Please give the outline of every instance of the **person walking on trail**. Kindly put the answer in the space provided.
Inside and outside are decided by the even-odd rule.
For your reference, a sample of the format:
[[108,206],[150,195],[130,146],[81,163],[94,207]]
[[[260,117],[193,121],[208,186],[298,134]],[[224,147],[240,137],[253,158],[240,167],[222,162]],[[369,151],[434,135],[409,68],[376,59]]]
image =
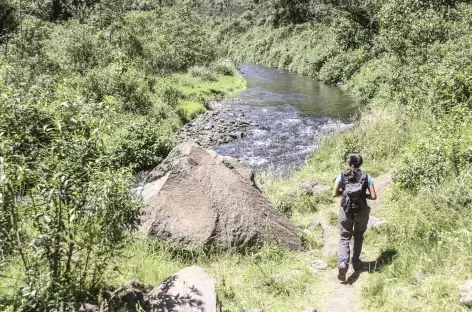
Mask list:
[[338,280],[345,281],[349,265],[350,255],[350,249],[349,244],[352,237],[354,237],[354,242],[352,258],[352,267],[356,271],[362,268],[360,257],[364,236],[369,218],[370,208],[367,204],[367,199],[376,200],[377,196],[375,191],[374,184],[370,176],[360,170],[363,160],[362,156],[358,153],[352,153],[347,156],[346,161],[349,168],[338,176],[335,183],[332,196],[335,197],[342,196],[341,201],[341,206],[339,212],[340,237],[338,259]]

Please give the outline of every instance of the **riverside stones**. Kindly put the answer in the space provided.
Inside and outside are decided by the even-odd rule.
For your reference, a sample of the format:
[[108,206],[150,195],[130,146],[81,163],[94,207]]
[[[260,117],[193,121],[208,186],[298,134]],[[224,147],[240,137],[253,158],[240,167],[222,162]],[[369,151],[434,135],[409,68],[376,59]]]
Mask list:
[[460,299],[461,304],[462,304],[468,307],[472,307],[472,280],[470,280],[468,281],[459,287]]
[[216,110],[212,111],[209,111],[202,114],[178,131],[178,136],[182,142],[192,141],[197,143],[206,148],[211,148],[223,144],[228,143],[234,140],[244,137],[244,131],[249,127],[254,126],[254,124],[244,118],[244,113],[234,109],[224,103],[220,103],[220,105],[215,106],[215,102],[211,106]]
[[289,219],[269,204],[255,184],[251,169],[233,158],[219,155],[194,143],[182,143],[173,150],[165,161],[150,173],[143,188],[142,195],[146,206],[141,229],[149,235],[158,237],[163,240],[189,248],[208,246],[224,249],[245,247],[271,240],[290,249],[302,249],[299,232]]
[[149,308],[145,311],[154,312],[168,311],[177,312],[220,312],[221,309],[218,303],[216,291],[213,279],[201,268],[197,266],[191,266],[180,271],[167,279],[148,294]]

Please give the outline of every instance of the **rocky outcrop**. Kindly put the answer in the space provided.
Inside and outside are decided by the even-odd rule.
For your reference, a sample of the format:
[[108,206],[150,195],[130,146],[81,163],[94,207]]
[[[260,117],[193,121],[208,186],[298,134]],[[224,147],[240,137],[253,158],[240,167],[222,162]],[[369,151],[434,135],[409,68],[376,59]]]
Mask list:
[[149,308],[147,311],[154,312],[166,311],[179,312],[221,312],[217,299],[217,296],[213,279],[205,273],[203,269],[197,266],[192,266],[182,270],[167,279],[148,294]]
[[210,246],[222,249],[237,247],[244,247],[270,240],[291,249],[298,249],[302,248],[298,231],[288,218],[271,206],[254,183],[252,171],[249,167],[230,157],[220,156],[193,143],[182,143],[173,150],[165,161],[151,172],[147,179],[142,192],[145,206],[145,215],[142,221],[142,230],[149,235],[190,248]]

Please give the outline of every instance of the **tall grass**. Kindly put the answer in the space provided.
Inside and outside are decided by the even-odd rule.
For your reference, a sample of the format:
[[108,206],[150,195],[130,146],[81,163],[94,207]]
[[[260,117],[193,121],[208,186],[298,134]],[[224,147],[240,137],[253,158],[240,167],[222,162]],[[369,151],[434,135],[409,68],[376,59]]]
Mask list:
[[219,299],[225,311],[246,311],[253,307],[261,308],[265,311],[301,311],[317,304],[321,294],[316,291],[320,282],[318,277],[310,269],[311,262],[318,251],[302,252],[294,253],[278,247],[268,245],[261,248],[247,250],[243,252],[225,252],[197,250],[185,251],[151,240],[133,239],[125,253],[126,257],[121,261],[114,274],[110,274],[109,284],[119,286],[125,281],[131,279],[138,279],[147,285],[154,286],[186,266],[193,265],[200,265],[214,279]]

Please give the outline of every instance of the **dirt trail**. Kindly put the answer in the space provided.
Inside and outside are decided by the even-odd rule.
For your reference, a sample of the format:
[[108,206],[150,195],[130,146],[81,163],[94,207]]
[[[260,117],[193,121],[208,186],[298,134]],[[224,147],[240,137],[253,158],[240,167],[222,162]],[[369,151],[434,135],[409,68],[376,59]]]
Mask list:
[[[324,271],[321,276],[324,286],[323,288],[326,294],[324,299],[318,311],[323,312],[352,312],[359,311],[360,292],[362,281],[366,276],[367,272],[356,273],[350,268],[347,275],[348,279],[344,284],[337,279],[337,268]],[[322,224],[324,231],[324,241],[323,254],[326,256],[333,256],[337,254],[339,238],[339,231],[337,226],[333,226],[324,218],[320,214],[319,219]],[[391,178],[388,174],[373,179],[376,189],[378,197],[377,201],[368,203],[371,207],[371,216],[375,216],[382,207],[385,191],[391,183]],[[361,258],[364,263],[368,263],[375,264],[378,257],[378,253],[368,253],[368,246],[364,246]],[[329,209],[337,213],[339,205],[338,201]]]

